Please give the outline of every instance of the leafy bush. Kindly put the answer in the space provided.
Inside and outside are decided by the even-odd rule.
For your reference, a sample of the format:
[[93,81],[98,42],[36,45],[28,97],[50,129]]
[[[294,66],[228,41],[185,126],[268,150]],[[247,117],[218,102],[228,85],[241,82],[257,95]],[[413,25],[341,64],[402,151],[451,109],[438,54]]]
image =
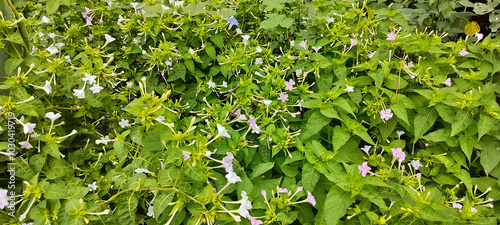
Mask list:
[[[10,93],[0,96],[3,129],[1,161],[16,163],[15,174],[22,198],[11,217],[2,217],[0,221],[10,224],[28,223],[39,224],[237,224],[335,224],[339,223],[384,224],[474,223],[495,224],[499,222],[500,179],[500,109],[499,104],[500,38],[490,36],[444,43],[442,37],[428,33],[415,33],[401,13],[394,9],[367,6],[366,2],[271,0],[256,2],[191,1],[101,2],[56,0],[45,3],[31,2],[17,3],[29,32],[29,55],[13,54],[13,48],[4,49],[11,57],[5,67],[6,79],[0,87]],[[18,26],[14,24],[4,31],[3,45],[28,46],[16,38]],[[10,137],[15,137],[17,156],[11,150]],[[5,204],[3,214],[12,215]],[[0,170],[9,176],[6,166]]]

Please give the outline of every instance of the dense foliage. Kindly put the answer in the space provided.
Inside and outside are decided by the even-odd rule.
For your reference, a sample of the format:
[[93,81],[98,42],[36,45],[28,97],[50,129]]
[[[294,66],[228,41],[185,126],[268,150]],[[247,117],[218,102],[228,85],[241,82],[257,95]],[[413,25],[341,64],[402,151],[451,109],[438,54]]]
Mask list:
[[[448,34],[422,29],[415,20],[408,22],[400,9],[372,1],[301,1],[297,0],[229,1],[85,1],[81,0],[15,1],[1,0],[0,5],[2,34],[0,104],[2,177],[0,195],[0,222],[8,224],[222,224],[419,224],[445,223],[496,224],[500,221],[500,108],[498,101],[500,94],[500,38],[478,32],[455,41],[442,39]],[[17,202],[8,200],[7,185],[11,175],[16,177]]]

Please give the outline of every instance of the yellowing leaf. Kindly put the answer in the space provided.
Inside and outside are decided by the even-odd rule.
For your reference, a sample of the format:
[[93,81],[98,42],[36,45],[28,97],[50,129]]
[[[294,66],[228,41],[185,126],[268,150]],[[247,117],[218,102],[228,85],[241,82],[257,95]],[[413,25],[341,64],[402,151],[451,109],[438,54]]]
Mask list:
[[475,35],[476,33],[480,31],[480,28],[477,22],[475,21],[474,21],[467,23],[465,26],[464,31],[466,35],[471,36]]

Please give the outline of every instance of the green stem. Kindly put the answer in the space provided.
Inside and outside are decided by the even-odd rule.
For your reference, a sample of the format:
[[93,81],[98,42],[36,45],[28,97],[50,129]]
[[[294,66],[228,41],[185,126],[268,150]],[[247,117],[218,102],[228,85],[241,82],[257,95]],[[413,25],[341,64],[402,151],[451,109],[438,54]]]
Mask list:
[[[23,20],[19,22],[19,29],[21,33],[21,35],[25,44],[25,48],[24,57],[27,57],[28,55],[29,44],[28,33],[25,22],[26,21],[24,18]],[[19,13],[16,9],[15,7],[10,0],[7,0],[7,2],[15,16],[17,20],[23,17]]]

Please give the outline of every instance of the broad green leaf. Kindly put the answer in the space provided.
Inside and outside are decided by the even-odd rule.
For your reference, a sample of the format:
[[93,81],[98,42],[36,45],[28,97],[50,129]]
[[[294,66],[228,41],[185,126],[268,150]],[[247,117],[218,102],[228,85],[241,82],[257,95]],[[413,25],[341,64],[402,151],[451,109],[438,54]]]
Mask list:
[[44,197],[47,199],[62,199],[68,197],[68,187],[59,184],[53,183],[49,185],[49,186],[45,192]]
[[52,179],[50,180],[56,179],[67,176],[73,172],[73,170],[69,163],[65,160],[60,158],[51,158],[48,163],[48,171],[45,172],[47,179]]
[[138,205],[138,201],[136,197],[133,195],[131,195],[127,197],[120,200],[117,204],[114,213],[116,215],[117,221],[120,225],[135,225],[136,223],[135,221],[136,209]]
[[16,71],[18,67],[23,61],[23,59],[22,58],[18,59],[14,58],[9,58],[5,63],[5,73],[8,77],[9,76],[14,72],[18,73]]
[[475,144],[474,138],[470,137],[461,136],[459,139],[460,147],[462,151],[470,162],[471,162],[471,157],[473,150],[474,142]]
[[173,199],[174,195],[172,193],[168,193],[162,192],[155,197],[153,206],[154,206],[153,210],[155,218],[160,218],[161,214],[164,212],[168,205],[169,204],[170,204]]
[[50,15],[56,12],[61,4],[62,2],[62,0],[49,0],[51,1],[47,1],[47,3],[46,10],[48,15]]
[[453,107],[440,103],[434,106],[434,107],[438,113],[441,118],[446,122],[451,123],[449,124],[453,123],[453,121],[455,117],[455,112],[453,108]]
[[465,170],[461,169],[461,170],[454,174],[461,182],[463,182],[467,190],[470,195],[473,195],[473,185],[471,177],[469,173]]
[[333,105],[341,108],[347,112],[351,114],[355,117],[357,117],[356,116],[353,111],[353,110],[349,104],[344,98],[340,97],[332,101]]
[[223,49],[224,47],[224,38],[222,34],[217,34],[213,35],[210,39],[213,43],[217,45],[220,49]]
[[253,179],[263,174],[274,167],[274,162],[266,162],[268,163],[263,163],[256,165],[251,174],[250,179]]
[[332,143],[334,149],[334,153],[335,153],[349,140],[350,136],[350,135],[347,130],[338,125],[333,128]]
[[457,112],[454,122],[452,123],[451,136],[452,137],[464,130],[471,124],[473,119],[471,113],[468,112],[470,111],[465,111],[461,110]]
[[196,181],[205,182],[206,180],[204,171],[198,166],[194,166],[190,163],[185,163],[184,166],[184,173],[189,177]]
[[481,150],[481,153],[480,162],[484,169],[486,174],[489,174],[493,169],[500,161],[500,144],[496,139],[494,140],[489,139],[487,140],[482,140],[478,142],[477,142],[475,147]]
[[205,50],[209,57],[215,60],[216,58],[216,52],[215,48],[211,45],[209,47],[208,45],[205,49]]
[[368,199],[373,203],[377,205],[383,214],[384,212],[388,210],[388,208],[385,203],[382,197],[379,193],[369,186],[367,186],[365,185],[360,193],[361,196]]
[[381,87],[383,83],[384,77],[384,73],[382,69],[379,69],[374,72],[372,71],[368,72],[368,76],[369,76],[375,81],[375,85],[378,87]]
[[319,110],[318,110],[314,112],[313,112],[309,118],[305,126],[304,130],[299,137],[303,141],[310,138],[311,137],[316,134],[326,125],[331,121],[331,118],[326,118],[328,117],[323,116]]
[[305,189],[305,190],[312,191],[313,191],[315,187],[317,182],[318,182],[320,177],[320,173],[314,169],[313,165],[309,163],[304,163],[302,170],[302,174],[303,180],[302,178],[302,183]]
[[334,185],[330,189],[326,198],[324,206],[324,212],[323,216],[324,220],[328,221],[328,224],[333,225],[337,224],[340,220],[346,214],[347,210],[355,200],[355,198],[352,198],[350,193],[345,191],[338,187],[339,186]]
[[397,117],[402,120],[408,124],[410,124],[409,121],[408,117],[407,110],[403,104],[392,104],[391,107],[392,110]]
[[478,142],[481,138],[482,137],[492,129],[495,124],[495,120],[491,116],[484,114],[486,113],[481,113],[479,119],[478,124],[477,122],[478,136],[477,140]]
[[177,63],[172,67],[173,69],[169,76],[167,80],[169,82],[177,80],[180,78],[181,79],[184,81],[185,81],[186,69],[183,63]]
[[192,60],[184,60],[184,63],[187,69],[192,73],[196,72],[195,71],[195,69],[194,62]]
[[436,120],[438,115],[434,109],[432,108],[425,108],[419,111],[414,120],[414,129],[415,141],[416,141],[422,137],[434,124]]

